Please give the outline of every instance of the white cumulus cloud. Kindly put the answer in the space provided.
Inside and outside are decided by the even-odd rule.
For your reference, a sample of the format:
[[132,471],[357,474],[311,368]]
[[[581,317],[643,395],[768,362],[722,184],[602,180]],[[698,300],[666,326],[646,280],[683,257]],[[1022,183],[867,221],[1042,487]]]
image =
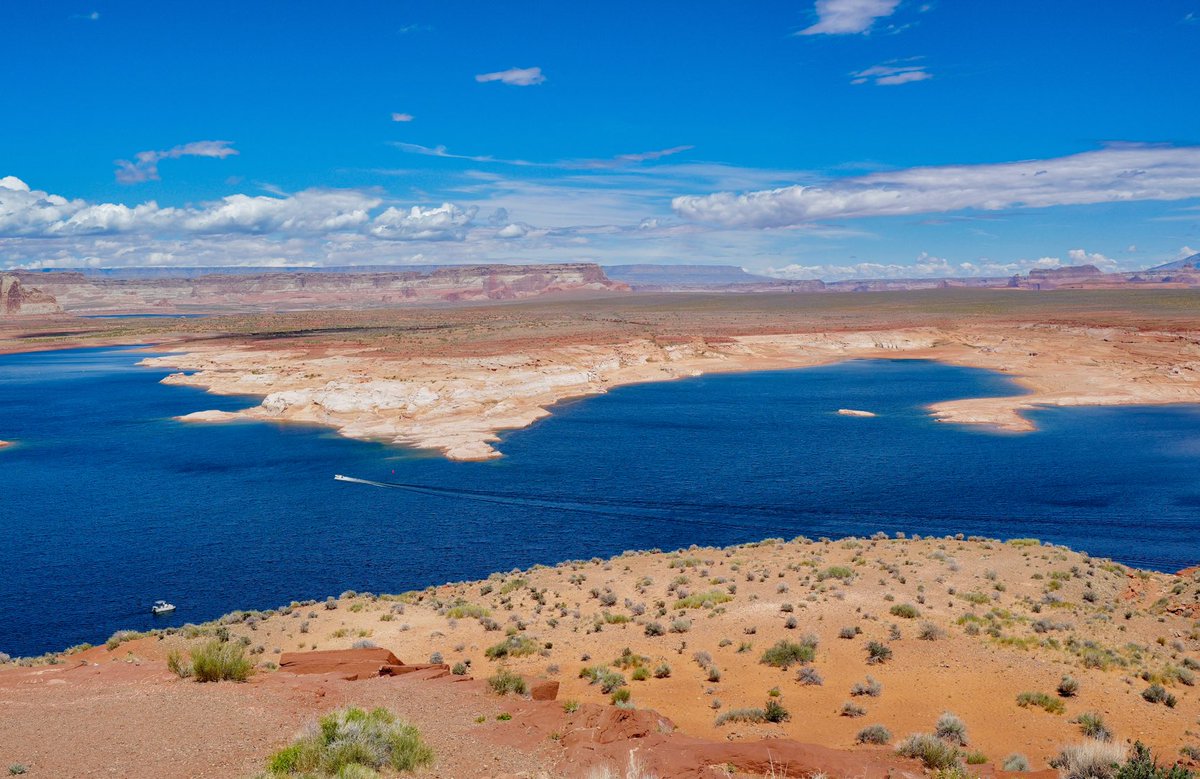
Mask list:
[[369,232],[376,237],[390,240],[413,241],[438,241],[461,240],[465,237],[467,227],[473,219],[477,211],[475,207],[464,209],[450,203],[443,203],[440,207],[423,208],[416,206],[406,210],[389,207],[374,219]]
[[1125,144],[1058,158],[991,164],[920,167],[831,180],[815,185],[796,185],[744,193],[723,192],[707,195],[675,197],[671,203],[677,215],[696,222],[739,228],[773,228],[795,226],[821,220],[952,212],[967,209],[991,211],[1019,207],[1029,208],[1149,200],[1180,200],[1200,195],[1200,148]]
[[393,122],[407,123],[413,121],[414,117],[413,115],[408,113],[395,112],[390,115]]
[[834,34],[854,34],[867,32],[877,19],[889,16],[894,12],[899,4],[899,0],[817,0],[815,7],[818,19],[816,23],[800,32],[801,35]]
[[475,75],[475,80],[480,83],[499,82],[513,86],[531,86],[543,83],[545,79],[540,67],[533,67],[529,68],[511,68],[507,70]]

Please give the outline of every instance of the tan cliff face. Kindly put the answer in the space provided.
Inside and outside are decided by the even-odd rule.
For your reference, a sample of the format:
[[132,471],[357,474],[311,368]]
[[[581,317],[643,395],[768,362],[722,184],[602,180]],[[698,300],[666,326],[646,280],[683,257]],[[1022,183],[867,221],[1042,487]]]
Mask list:
[[24,286],[18,277],[13,275],[0,275],[0,316],[30,316],[62,313],[62,309],[58,304],[54,297],[38,289]]
[[346,436],[441,450],[450,459],[477,460],[501,456],[493,447],[500,431],[525,427],[551,413],[550,406],[566,398],[598,394],[621,385],[668,380],[709,373],[805,367],[854,358],[915,358],[994,370],[1013,377],[1023,389],[1007,397],[957,400],[935,404],[929,411],[941,421],[985,425],[1013,431],[1031,431],[1034,425],[1019,412],[1040,406],[1200,403],[1200,339],[1197,335],[1054,325],[993,325],[757,335],[707,340],[698,336],[676,344],[640,339],[611,344],[546,345],[498,355],[410,357],[390,354],[385,347],[362,348],[190,347],[187,353],[147,359],[142,364],[188,371],[167,376],[165,383],[199,386],[219,394],[265,395],[261,404],[240,412],[199,411],[182,418],[189,421],[219,421],[236,418],[283,420],[330,425]]
[[21,274],[20,278],[35,279],[43,289],[54,294],[63,308],[74,313],[145,313],[199,310],[296,310],[339,306],[360,307],[459,302],[516,300],[554,293],[628,293],[628,285],[609,280],[597,264],[563,264],[533,265],[484,265],[440,268],[430,271],[409,271],[354,273],[282,272],[251,275],[204,275],[193,277],[140,278],[111,278],[71,272]]

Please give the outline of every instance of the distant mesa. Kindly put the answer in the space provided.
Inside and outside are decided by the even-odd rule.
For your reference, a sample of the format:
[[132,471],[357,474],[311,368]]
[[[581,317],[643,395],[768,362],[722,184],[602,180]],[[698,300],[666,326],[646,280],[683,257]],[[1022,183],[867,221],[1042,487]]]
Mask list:
[[838,409],[837,413],[840,415],[854,417],[877,417],[875,413],[869,411],[843,408],[844,409]]
[[522,300],[547,295],[599,295],[641,293],[793,294],[891,292],[948,289],[1031,289],[1200,288],[1200,253],[1189,257],[1138,272],[1107,273],[1091,264],[1031,270],[1027,275],[985,277],[856,279],[826,282],[818,279],[783,279],[753,274],[738,266],[635,264],[603,266],[580,262],[518,264],[272,268],[231,268],[227,267],[12,270],[0,274],[0,316],[133,314],[163,314],[338,309]]
[[363,308],[414,304],[465,303],[518,300],[552,294],[575,293],[601,294],[630,292],[629,285],[610,280],[596,263],[550,263],[522,265],[471,265],[369,268],[270,269],[182,268],[175,269],[139,268],[92,270],[18,271],[11,274],[15,284],[37,284],[46,302],[55,302],[71,314],[182,313],[192,311],[308,310],[326,308]]

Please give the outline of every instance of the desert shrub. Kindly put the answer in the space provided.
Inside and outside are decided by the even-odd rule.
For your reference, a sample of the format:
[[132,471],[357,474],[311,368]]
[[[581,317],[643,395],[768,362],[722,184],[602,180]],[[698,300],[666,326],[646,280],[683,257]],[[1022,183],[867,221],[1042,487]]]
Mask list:
[[794,642],[783,639],[765,651],[760,660],[762,664],[785,669],[794,664],[811,662],[815,657],[817,642],[816,637],[807,637],[800,643]]
[[882,693],[882,685],[872,677],[868,675],[865,681],[853,684],[850,690],[850,696],[855,697],[862,696],[877,697]]
[[191,663],[184,660],[181,651],[172,649],[168,654],[167,659],[168,670],[180,678],[190,678],[193,674],[193,669]]
[[1125,746],[1093,740],[1080,744],[1063,747],[1057,757],[1050,761],[1051,766],[1059,769],[1063,779],[1116,779],[1120,767],[1124,760],[1126,751]]
[[627,687],[619,687],[612,692],[610,699],[612,704],[617,705],[629,703],[632,694],[630,689]]
[[933,770],[941,770],[953,768],[960,764],[961,754],[955,746],[933,735],[925,733],[918,733],[910,736],[897,747],[897,753],[903,756],[920,760],[926,768]]
[[519,675],[506,668],[500,668],[497,673],[488,679],[488,686],[494,692],[502,696],[511,693],[523,695],[527,693],[527,685],[523,678]]
[[666,662],[662,662],[654,669],[654,677],[660,679],[669,678],[671,674],[671,668]]
[[1068,674],[1062,677],[1057,689],[1058,694],[1062,697],[1072,697],[1076,695],[1079,689],[1079,685],[1078,681]]
[[1030,766],[1028,759],[1024,755],[1017,753],[1013,753],[1006,757],[1002,764],[1002,770],[1013,772],[1024,772],[1029,770]]
[[508,637],[503,641],[485,649],[485,657],[495,660],[510,657],[519,657],[533,654],[538,651],[538,645],[536,641],[528,637],[519,635],[513,635]]
[[716,717],[714,725],[719,726],[734,722],[761,723],[766,722],[766,715],[764,709],[754,708],[744,708],[740,709],[734,709],[724,712]]
[[656,637],[665,635],[665,630],[661,624],[657,622],[647,622],[644,627],[644,635],[648,637]]
[[908,619],[914,619],[920,615],[919,610],[912,604],[905,603],[895,605],[890,608],[889,613],[897,617]]
[[721,681],[721,673],[718,667],[714,666],[709,667],[707,670],[706,679],[708,682],[715,683]]
[[680,618],[672,620],[670,627],[670,632],[675,633],[687,633],[691,628],[692,624],[691,620]]
[[456,662],[451,670],[452,675],[462,676],[467,674],[467,667],[465,663],[461,662]]
[[771,696],[767,701],[763,708],[766,721],[773,723],[778,723],[786,721],[790,719],[790,713],[784,708],[780,702]]
[[461,619],[466,618],[479,619],[490,615],[489,609],[476,604],[461,602],[448,609],[446,613],[447,618],[452,619]]
[[976,751],[968,753],[965,757],[965,762],[969,765],[979,765],[986,764],[988,761],[986,755],[981,752]]
[[1154,758],[1150,750],[1138,740],[1133,746],[1133,753],[1125,763],[1121,766],[1115,779],[1194,779],[1195,775],[1193,771],[1181,765],[1160,766]]
[[844,566],[832,566],[817,573],[817,577],[818,581],[824,581],[831,578],[843,581],[848,581],[854,577],[854,572],[851,568]]
[[853,639],[861,632],[859,628],[852,626],[848,626],[840,629],[838,635],[839,639]]
[[951,712],[945,712],[940,716],[935,725],[935,736],[949,743],[964,746],[968,743],[966,727],[962,720]]
[[810,666],[805,666],[800,669],[797,674],[797,681],[806,686],[819,686],[823,685],[823,679],[816,669]]
[[1079,725],[1081,731],[1084,736],[1102,741],[1110,741],[1112,737],[1111,733],[1107,728],[1100,714],[1092,712],[1088,712],[1079,715],[1074,721]]
[[633,670],[631,677],[634,681],[644,681],[649,679],[650,673],[648,669],[642,665]]
[[1153,684],[1142,691],[1141,696],[1147,701],[1154,704],[1162,703],[1171,708],[1175,707],[1177,701],[1174,695],[1166,691],[1162,685],[1158,684]]
[[881,664],[891,659],[893,654],[891,649],[886,645],[878,641],[870,641],[867,646],[867,650],[868,656],[867,660],[868,664]]
[[892,737],[890,731],[882,725],[876,724],[864,728],[859,731],[856,737],[856,743],[861,744],[870,744],[881,745],[888,744]]
[[922,624],[918,634],[919,640],[933,641],[941,639],[945,636],[945,632],[935,624],[928,622]]
[[1040,708],[1048,713],[1055,714],[1061,714],[1065,711],[1065,707],[1062,701],[1041,692],[1031,692],[1028,691],[1020,693],[1017,697],[1017,701],[1018,705],[1024,708],[1031,708],[1035,707]]
[[412,771],[433,763],[433,750],[425,744],[416,728],[398,719],[385,709],[379,708],[369,712],[353,707],[331,713],[321,718],[317,727],[294,743],[273,755],[268,762],[269,776],[337,777],[341,779],[364,779],[377,776],[375,769],[388,768],[397,771]]
[[246,681],[253,669],[253,663],[245,655],[244,647],[237,643],[223,643],[217,640],[213,640],[191,651],[193,676],[200,682],[228,681]]
[[855,718],[865,716],[866,710],[859,705],[849,702],[845,702],[839,712],[840,716]]
[[674,609],[685,609],[706,608],[733,600],[732,596],[725,592],[718,590],[712,590],[705,593],[697,593],[678,599],[674,605]]

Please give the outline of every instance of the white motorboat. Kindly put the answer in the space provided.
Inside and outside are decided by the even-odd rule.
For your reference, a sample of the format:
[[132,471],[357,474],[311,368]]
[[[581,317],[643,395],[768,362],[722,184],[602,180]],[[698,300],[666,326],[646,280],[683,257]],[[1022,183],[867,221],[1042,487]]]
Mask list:
[[157,615],[173,612],[176,608],[173,604],[169,603],[164,600],[156,600],[152,607],[152,612]]

